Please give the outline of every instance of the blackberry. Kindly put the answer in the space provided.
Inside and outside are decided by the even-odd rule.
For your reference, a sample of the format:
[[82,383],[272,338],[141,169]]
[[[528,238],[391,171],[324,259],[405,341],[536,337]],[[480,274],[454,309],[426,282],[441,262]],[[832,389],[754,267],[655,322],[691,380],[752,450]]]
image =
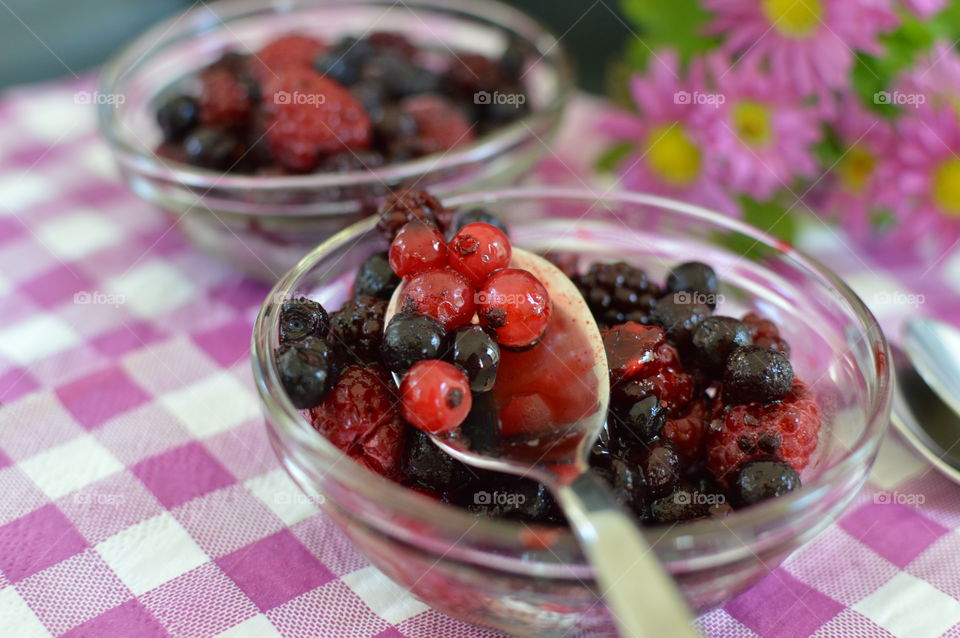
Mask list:
[[192,130],[196,127],[199,119],[197,99],[184,95],[178,95],[168,100],[157,110],[156,118],[166,141],[180,141]]
[[211,127],[200,127],[189,134],[184,138],[183,147],[187,160],[191,164],[207,169],[224,171],[232,169],[243,157],[245,150],[244,145],[240,139],[229,133]]
[[281,307],[279,323],[279,334],[281,344],[287,345],[310,336],[324,338],[329,328],[329,318],[327,312],[318,302],[302,297],[297,299],[285,301]]
[[624,262],[615,263],[593,263],[586,273],[573,277],[598,323],[604,328],[627,322],[649,323],[648,317],[656,304],[656,300],[660,293],[659,287],[649,279],[645,271]]
[[703,320],[693,333],[692,344],[697,364],[708,374],[714,377],[722,375],[728,357],[737,347],[752,344],[752,339],[750,331],[746,325],[733,317],[719,316],[712,316]]
[[674,293],[688,292],[693,301],[706,304],[713,310],[716,306],[719,288],[718,278],[713,268],[706,264],[694,261],[677,265],[668,274],[666,281],[667,292]]
[[399,313],[391,319],[384,333],[381,345],[381,354],[383,362],[391,371],[402,374],[419,361],[440,358],[445,347],[446,333],[442,324],[430,317],[414,313]]
[[461,326],[453,332],[451,358],[452,362],[465,371],[470,382],[471,390],[475,392],[486,392],[493,389],[500,360],[500,353],[498,344],[485,329],[476,325]]
[[408,189],[395,192],[386,199],[379,209],[377,229],[388,241],[392,241],[399,230],[408,222],[414,220],[420,220],[440,227],[444,218],[442,204],[434,197],[425,190],[417,189]]
[[293,344],[281,346],[276,352],[275,357],[282,384],[295,407],[299,409],[308,409],[320,404],[336,383],[338,377],[339,367],[337,357],[333,349],[323,340],[314,336],[309,336]]
[[727,360],[723,381],[723,399],[726,404],[767,403],[781,400],[788,394],[793,386],[794,375],[791,363],[785,355],[772,349],[759,346],[743,346],[736,349]]
[[764,500],[777,497],[801,487],[801,482],[797,471],[790,465],[782,461],[771,458],[748,461],[739,468],[733,481],[731,491],[737,506],[744,506],[751,505]]
[[509,235],[506,225],[497,217],[483,208],[472,208],[461,213],[456,216],[454,231],[458,231],[468,224],[475,223],[486,223],[494,226],[504,232],[504,234]]
[[378,361],[379,357],[387,302],[372,296],[361,295],[354,298],[331,316],[330,336],[333,344],[351,360],[363,363],[372,363]]
[[389,301],[394,291],[400,282],[400,278],[395,274],[389,264],[387,253],[381,252],[369,256],[359,267],[354,284],[354,295],[359,296],[371,296]]

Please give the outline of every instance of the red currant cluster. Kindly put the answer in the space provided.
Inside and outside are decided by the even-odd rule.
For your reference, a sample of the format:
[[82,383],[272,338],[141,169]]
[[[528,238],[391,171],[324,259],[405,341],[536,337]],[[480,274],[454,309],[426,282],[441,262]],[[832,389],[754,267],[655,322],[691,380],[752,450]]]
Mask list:
[[[393,238],[388,254],[389,263],[394,272],[404,280],[398,302],[400,316],[419,315],[435,320],[448,335],[461,333],[475,322],[500,346],[513,349],[528,349],[536,345],[544,335],[551,315],[551,305],[548,291],[535,276],[525,270],[510,268],[511,244],[505,232],[490,223],[478,222],[466,224],[447,242],[437,226],[429,220],[413,219],[402,226]],[[471,408],[471,380],[463,369],[447,362],[429,358],[417,361],[405,373],[401,386],[403,414],[410,423],[423,430],[435,433],[452,430],[463,422]]]

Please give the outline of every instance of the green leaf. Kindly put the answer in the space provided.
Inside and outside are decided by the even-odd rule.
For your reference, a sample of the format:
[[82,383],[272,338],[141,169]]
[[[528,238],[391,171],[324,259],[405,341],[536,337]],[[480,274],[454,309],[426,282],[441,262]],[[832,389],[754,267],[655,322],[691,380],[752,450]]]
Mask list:
[[634,144],[627,142],[621,142],[612,146],[603,153],[600,156],[595,162],[595,169],[600,172],[613,172],[624,158],[634,150]]
[[623,0],[621,4],[622,11],[630,22],[636,27],[634,36],[628,44],[626,57],[638,68],[644,68],[652,50],[670,48],[679,52],[683,60],[687,61],[692,57],[713,48],[719,41],[718,37],[706,35],[704,30],[711,15],[703,9],[699,0]]
[[[747,196],[740,196],[739,200],[744,221],[755,226],[764,231],[791,243],[795,241],[798,231],[798,223],[793,211],[787,212],[788,208],[775,198],[767,202],[761,202]],[[738,233],[725,236],[722,240],[730,249],[746,258],[759,261],[768,255],[769,251],[764,245],[760,244],[753,238]]]

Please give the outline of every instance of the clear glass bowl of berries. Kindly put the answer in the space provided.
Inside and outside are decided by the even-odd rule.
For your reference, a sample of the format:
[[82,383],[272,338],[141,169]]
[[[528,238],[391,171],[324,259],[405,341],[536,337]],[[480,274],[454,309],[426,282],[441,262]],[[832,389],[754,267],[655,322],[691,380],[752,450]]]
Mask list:
[[374,565],[426,603],[457,617],[520,635],[615,635],[608,611],[599,601],[593,574],[549,492],[535,481],[467,467],[442,451],[430,437],[464,435],[472,446],[541,446],[530,422],[574,422],[593,400],[578,388],[584,368],[575,348],[555,347],[567,338],[547,288],[513,271],[508,252],[519,248],[548,257],[575,282],[602,333],[611,387],[606,424],[590,453],[590,465],[634,518],[693,608],[701,612],[722,604],[761,578],[840,515],[867,477],[888,422],[891,383],[886,340],[870,311],[836,275],[790,246],[752,227],[693,205],[637,193],[596,194],[556,189],[515,189],[453,196],[440,202],[423,191],[404,191],[387,199],[376,216],[358,222],[317,247],[279,281],[258,315],[253,334],[253,367],[271,441],[284,466],[305,493],[316,499]]
[[274,281],[313,246],[376,208],[375,199],[396,188],[419,184],[439,194],[511,185],[525,175],[547,149],[573,87],[571,67],[559,42],[529,17],[494,0],[421,0],[396,4],[387,0],[235,0],[197,6],[145,32],[103,67],[100,92],[125,98],[98,112],[101,129],[124,178],[138,195],[166,210],[189,237],[205,249],[254,274]]

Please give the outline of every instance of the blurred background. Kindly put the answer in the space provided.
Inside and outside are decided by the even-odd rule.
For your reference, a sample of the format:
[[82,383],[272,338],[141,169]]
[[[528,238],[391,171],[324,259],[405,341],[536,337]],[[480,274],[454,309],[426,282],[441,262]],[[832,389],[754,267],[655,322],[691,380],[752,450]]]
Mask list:
[[[89,69],[103,61],[114,51],[155,22],[196,3],[185,0],[87,0],[82,3],[82,11],[75,5],[66,10],[64,0],[4,0],[0,7],[0,39],[4,44],[4,55],[0,57],[0,87],[43,80]],[[597,0],[591,4],[583,0],[505,0],[510,4],[534,16],[564,40],[564,44],[575,59],[581,87],[594,92],[602,92],[605,87],[607,70],[622,51],[624,43],[631,32],[616,2]]]

